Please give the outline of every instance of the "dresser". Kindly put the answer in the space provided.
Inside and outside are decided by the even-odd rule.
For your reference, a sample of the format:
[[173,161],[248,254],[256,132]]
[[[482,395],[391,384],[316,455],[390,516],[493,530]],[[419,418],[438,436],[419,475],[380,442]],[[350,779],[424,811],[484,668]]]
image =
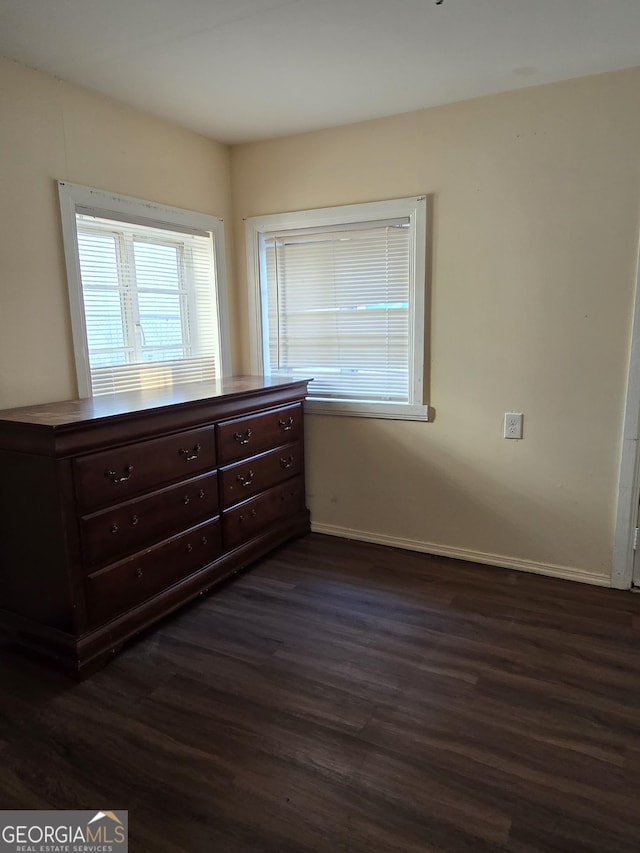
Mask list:
[[237,377],[225,380],[0,411],[0,629],[18,643],[83,677],[104,664],[128,638],[293,537],[309,531],[309,514],[305,506],[303,406],[307,383],[269,377]]

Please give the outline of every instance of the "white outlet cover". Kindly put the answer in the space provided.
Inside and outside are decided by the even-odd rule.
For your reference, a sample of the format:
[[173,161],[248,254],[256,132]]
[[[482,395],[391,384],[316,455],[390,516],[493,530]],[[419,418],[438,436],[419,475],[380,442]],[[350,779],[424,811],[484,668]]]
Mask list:
[[523,413],[518,413],[509,412],[504,414],[504,426],[503,437],[509,439],[522,439],[523,431]]

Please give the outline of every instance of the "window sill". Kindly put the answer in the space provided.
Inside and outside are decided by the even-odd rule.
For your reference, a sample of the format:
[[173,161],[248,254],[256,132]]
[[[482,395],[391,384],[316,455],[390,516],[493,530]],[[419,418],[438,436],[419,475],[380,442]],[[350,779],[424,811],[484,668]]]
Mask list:
[[306,398],[304,405],[305,414],[317,414],[337,416],[367,417],[371,418],[407,420],[429,422],[429,405],[417,404],[390,403],[376,402],[355,402],[314,398]]

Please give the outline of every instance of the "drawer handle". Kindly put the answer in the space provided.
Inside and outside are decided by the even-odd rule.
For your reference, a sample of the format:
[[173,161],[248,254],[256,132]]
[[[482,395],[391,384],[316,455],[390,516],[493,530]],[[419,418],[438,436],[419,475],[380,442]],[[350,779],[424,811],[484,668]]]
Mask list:
[[117,522],[114,522],[111,528],[111,533],[114,534],[118,532],[119,528],[119,526]]
[[292,467],[294,460],[294,456],[290,455],[289,457],[281,457],[280,462],[281,466],[285,469]]
[[[256,509],[252,509],[249,514],[250,519],[251,518],[255,518],[257,515]],[[239,517],[240,524],[245,522],[247,518],[245,515],[241,514]]]
[[234,434],[234,438],[239,444],[244,445],[248,443],[252,435],[251,429],[247,429],[244,433],[237,432]]
[[292,430],[294,423],[294,417],[289,417],[286,421],[282,419],[279,420],[279,425],[282,431],[288,431]]
[[186,549],[187,553],[191,553],[193,550],[193,545],[189,543],[189,544],[186,545]]
[[115,471],[108,469],[104,472],[104,476],[113,483],[116,484],[124,482],[130,479],[134,469],[134,465],[129,464],[124,467],[124,474],[120,476]]
[[206,536],[202,536],[202,545],[206,546],[208,544],[208,540]]
[[142,568],[137,568],[136,575],[138,579],[141,579],[143,576],[143,572]]
[[201,499],[205,498],[206,494],[205,490],[203,489],[202,488],[199,492],[199,498]]
[[255,475],[253,470],[249,470],[248,476],[244,477],[246,476],[240,474],[236,475],[236,479],[239,484],[244,487],[252,484]]
[[191,461],[197,459],[202,448],[200,444],[196,443],[191,451],[185,449],[181,449],[177,452],[187,461]]
[[139,522],[139,518],[137,515],[133,515],[131,519],[131,524],[132,526],[136,526]]
[[183,502],[185,506],[189,505],[190,501],[190,497],[187,495],[185,495],[183,499]]

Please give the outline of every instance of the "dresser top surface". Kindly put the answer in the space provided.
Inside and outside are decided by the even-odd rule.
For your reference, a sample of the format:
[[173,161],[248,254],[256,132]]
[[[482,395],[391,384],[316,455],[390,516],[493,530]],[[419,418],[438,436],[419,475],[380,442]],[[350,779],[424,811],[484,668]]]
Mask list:
[[200,382],[89,398],[28,406],[0,411],[0,423],[29,424],[53,428],[85,423],[135,413],[150,412],[157,409],[225,398],[250,396],[267,390],[305,385],[308,380],[294,380],[288,377],[238,376],[207,382]]

